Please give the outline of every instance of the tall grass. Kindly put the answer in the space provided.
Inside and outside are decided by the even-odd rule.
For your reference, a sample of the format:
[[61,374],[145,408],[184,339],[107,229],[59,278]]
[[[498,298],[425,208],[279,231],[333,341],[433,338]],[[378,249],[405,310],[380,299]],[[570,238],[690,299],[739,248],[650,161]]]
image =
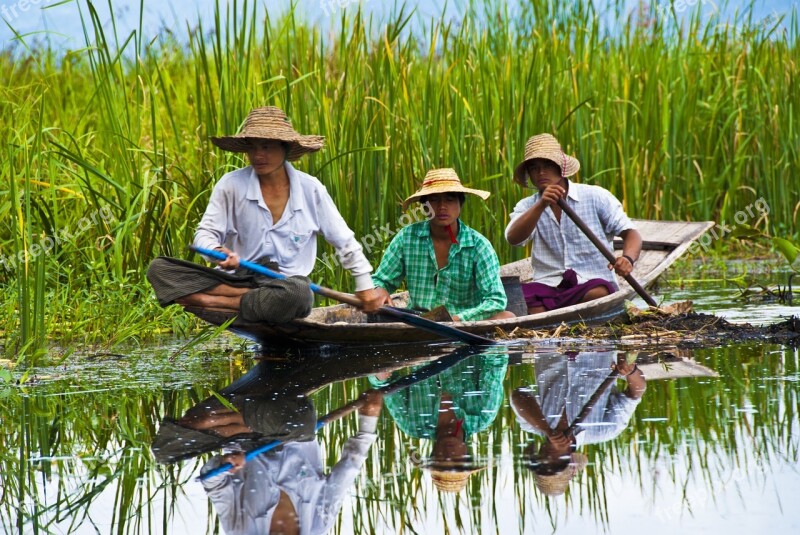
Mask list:
[[[579,181],[605,186],[618,196],[632,217],[732,221],[735,214],[761,196],[770,204],[770,216],[747,222],[777,234],[797,234],[800,215],[796,174],[800,168],[798,12],[764,25],[747,7],[735,26],[695,16],[683,20],[644,14],[616,20],[623,1],[563,3],[535,0],[514,14],[501,2],[465,3],[461,18],[420,19],[409,7],[398,8],[382,21],[345,9],[331,33],[305,22],[297,10],[271,18],[257,1],[233,0],[195,28],[174,28],[150,42],[139,31],[119,36],[115,26],[103,27],[91,1],[80,2],[87,48],[69,52],[20,46],[0,53],[3,154],[0,170],[14,202],[0,202],[0,254],[24,258],[17,268],[0,270],[0,283],[11,290],[2,307],[8,348],[42,347],[46,337],[55,333],[65,342],[63,322],[78,324],[88,317],[101,324],[98,341],[110,335],[120,311],[141,311],[138,319],[126,318],[138,331],[159,316],[143,276],[148,261],[160,254],[188,257],[186,249],[217,177],[243,163],[239,156],[216,150],[207,137],[235,132],[251,107],[272,104],[284,107],[299,131],[327,136],[327,149],[298,164],[324,182],[358,237],[384,226],[399,227],[400,200],[414,191],[425,171],[434,166],[454,166],[467,184],[494,192],[487,204],[469,201],[463,218],[491,238],[503,262],[521,258],[525,251],[506,245],[501,234],[513,205],[525,194],[509,179],[530,134],[552,131],[583,164]],[[49,236],[102,209],[114,217],[42,255],[30,255],[35,236]],[[348,289],[351,283],[338,267],[320,263],[313,276],[325,285]],[[387,242],[381,241],[367,253],[376,265]],[[100,308],[81,305],[88,295],[108,303]],[[131,291],[109,292],[122,284]]]

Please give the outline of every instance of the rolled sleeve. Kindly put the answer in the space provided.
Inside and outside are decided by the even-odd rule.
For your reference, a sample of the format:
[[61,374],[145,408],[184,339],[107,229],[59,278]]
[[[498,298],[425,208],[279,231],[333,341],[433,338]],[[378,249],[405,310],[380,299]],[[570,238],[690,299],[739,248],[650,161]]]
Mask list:
[[406,275],[402,244],[405,234],[404,228],[390,243],[384,254],[380,264],[376,272],[372,277],[375,286],[385,289],[387,292],[392,293],[399,287]]
[[347,225],[326,189],[318,190],[317,203],[321,221],[321,232],[323,236],[336,250],[339,260],[344,268],[351,272],[355,280],[356,291],[368,290],[375,287],[371,275],[372,267],[364,254],[362,245],[355,238],[355,234]]
[[[195,233],[193,240],[193,246],[212,250],[225,244],[229,224],[229,212],[228,207],[229,203],[223,186],[219,185],[213,190],[207,207]],[[212,260],[208,257],[202,256],[207,260]]]
[[[510,220],[505,230],[505,237],[508,242],[511,243],[508,237],[509,230],[515,219],[517,218],[529,210],[537,201],[537,195],[527,197],[520,200],[516,205],[510,216]],[[529,242],[534,236],[536,232],[535,227],[534,230],[529,237],[519,243],[512,243],[512,245],[518,246],[522,246]]]

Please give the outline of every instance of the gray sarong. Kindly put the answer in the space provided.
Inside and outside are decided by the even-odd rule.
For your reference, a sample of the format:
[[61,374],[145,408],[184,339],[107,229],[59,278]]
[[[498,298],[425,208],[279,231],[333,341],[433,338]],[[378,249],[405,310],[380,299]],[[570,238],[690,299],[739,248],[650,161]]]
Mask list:
[[[172,304],[178,299],[196,293],[206,292],[221,284],[226,284],[233,287],[254,289],[242,297],[240,308],[241,319],[252,322],[285,323],[293,319],[305,317],[310,313],[313,305],[313,294],[309,287],[310,281],[307,277],[293,276],[280,280],[253,273],[243,268],[237,269],[233,274],[171,257],[158,257],[151,262],[147,272],[147,277],[155,292],[159,303],[165,307]],[[263,257],[255,262],[274,271],[278,270],[277,264]]]
[[242,450],[251,450],[276,440],[284,442],[310,441],[315,437],[317,419],[314,404],[306,397],[275,395],[272,396],[252,397],[231,400],[235,405],[239,405],[245,424],[253,431],[229,437],[224,437],[214,434],[212,430],[202,431],[187,427],[171,419],[164,419],[150,447],[158,464],[171,463],[195,457],[201,454],[236,445]]

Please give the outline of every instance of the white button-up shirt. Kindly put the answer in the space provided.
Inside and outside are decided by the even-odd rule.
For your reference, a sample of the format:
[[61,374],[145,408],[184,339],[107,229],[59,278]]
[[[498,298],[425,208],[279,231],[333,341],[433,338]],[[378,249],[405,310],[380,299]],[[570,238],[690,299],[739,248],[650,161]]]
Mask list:
[[[572,362],[564,354],[545,354],[536,356],[534,362],[536,384],[530,386],[550,428],[555,429],[564,412],[568,423],[572,425],[591,398],[609,376],[612,364],[616,362],[617,352],[580,352]],[[612,384],[601,394],[591,410],[575,431],[576,445],[595,444],[613,439],[624,431],[642,398],[629,398]],[[544,436],[543,432],[520,417],[518,407],[512,405],[518,423],[522,430]]]
[[318,179],[295,169],[288,161],[285,165],[290,185],[289,199],[281,217],[276,223],[263,198],[258,178],[251,165],[223,176],[213,189],[209,204],[194,236],[194,245],[211,250],[222,245],[237,253],[244,260],[252,262],[265,255],[277,263],[284,275],[309,275],[313,269],[317,254],[317,235],[322,235],[336,250],[342,265],[351,272],[355,279],[357,292],[374,287],[371,278],[372,268],[353,232],[345,222],[323,184]]
[[[608,262],[605,258],[569,217],[563,213],[560,224],[549,206],[542,214],[532,234],[518,246],[532,241],[531,259],[534,272],[533,281],[555,287],[559,285],[567,268],[576,271],[579,285],[597,277],[609,281],[615,288],[619,288],[614,271],[608,269]],[[608,191],[601,187],[569,182],[567,203],[596,235],[601,240],[605,239],[607,247],[613,251],[613,237],[624,231],[635,227],[622,208],[621,203]],[[506,238],[509,228],[515,219],[529,210],[542,196],[537,193],[519,201],[510,217],[511,221],[506,230]]]
[[[228,472],[214,476],[202,482],[205,489],[214,506],[226,535],[257,535],[269,533],[273,514],[280,499],[280,491],[285,492],[291,501],[299,520],[301,534],[324,534],[331,530],[367,456],[369,448],[376,440],[377,417],[359,416],[360,431],[345,443],[341,458],[326,476],[324,472],[323,453],[317,440],[287,443],[280,452],[259,455],[248,461],[239,473]],[[213,457],[201,470],[208,471],[222,464],[222,456]]]

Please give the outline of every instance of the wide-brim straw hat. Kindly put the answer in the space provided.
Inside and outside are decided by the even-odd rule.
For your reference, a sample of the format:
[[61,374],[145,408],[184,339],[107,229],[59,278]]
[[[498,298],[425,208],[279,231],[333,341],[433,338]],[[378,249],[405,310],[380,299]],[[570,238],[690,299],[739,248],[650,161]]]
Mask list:
[[427,172],[423,181],[421,188],[402,203],[404,211],[410,203],[423,197],[430,195],[445,193],[467,193],[476,195],[485,201],[490,196],[490,192],[482,190],[467,188],[463,186],[455,170],[450,168],[444,168],[440,169],[433,169]]
[[248,139],[255,139],[276,140],[284,142],[288,145],[286,159],[290,161],[296,160],[305,154],[318,151],[323,147],[325,138],[317,135],[303,135],[295,131],[285,113],[279,108],[272,106],[254,108],[248,115],[240,132],[232,136],[212,137],[210,141],[223,150],[234,152],[247,152],[251,146]]
[[525,187],[529,187],[529,179],[526,167],[529,161],[535,159],[545,159],[553,162],[559,166],[563,177],[569,177],[575,175],[580,169],[580,162],[575,158],[565,154],[560,144],[556,138],[549,134],[541,134],[530,137],[526,143],[524,160],[515,168],[514,175],[514,180],[521,185]]
[[588,460],[586,456],[580,453],[572,453],[570,461],[563,471],[553,474],[546,475],[534,472],[534,478],[536,487],[544,494],[551,497],[563,494],[566,490],[570,481],[573,479],[576,474],[586,466]]
[[448,460],[438,461],[430,460],[419,465],[423,468],[429,470],[434,486],[441,492],[457,493],[465,488],[472,474],[486,469],[488,465],[473,462],[470,458],[463,460]]

